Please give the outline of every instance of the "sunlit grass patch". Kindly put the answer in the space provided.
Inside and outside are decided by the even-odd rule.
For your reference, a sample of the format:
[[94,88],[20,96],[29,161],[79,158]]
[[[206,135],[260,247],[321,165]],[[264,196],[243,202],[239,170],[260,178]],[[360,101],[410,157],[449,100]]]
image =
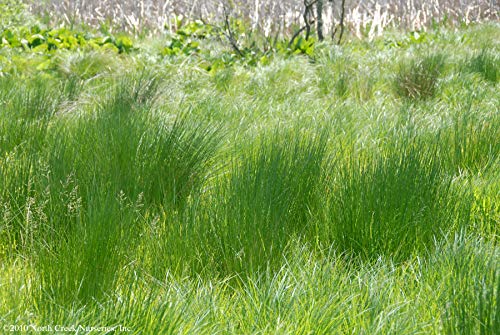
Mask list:
[[[493,26],[432,32],[410,45],[386,45],[383,40],[344,43],[341,47],[324,41],[311,56],[277,56],[260,65],[240,63],[210,71],[198,56],[159,58],[157,48],[143,48],[132,54],[60,53],[53,71],[19,66],[16,71],[2,73],[0,84],[0,327],[9,324],[123,326],[132,334],[347,334],[474,333],[493,334],[498,327],[498,239],[500,216],[500,124],[496,84],[481,77],[482,64],[469,69],[463,64],[491,63],[495,47],[487,49],[485,59],[476,60],[479,41],[495,39]],[[214,60],[228,47],[217,40],[209,40]]]
[[[354,155],[339,163],[338,170],[332,172],[333,181],[331,191],[330,210],[328,216],[331,237],[341,250],[354,253],[369,259],[375,259],[381,256],[389,256],[395,259],[404,259],[416,252],[424,252],[447,233],[467,224],[470,202],[465,193],[459,192],[454,194],[451,177],[446,175],[441,160],[436,156],[437,150],[436,142],[429,148],[417,139],[407,138],[377,153]],[[458,199],[465,208],[455,206]]]

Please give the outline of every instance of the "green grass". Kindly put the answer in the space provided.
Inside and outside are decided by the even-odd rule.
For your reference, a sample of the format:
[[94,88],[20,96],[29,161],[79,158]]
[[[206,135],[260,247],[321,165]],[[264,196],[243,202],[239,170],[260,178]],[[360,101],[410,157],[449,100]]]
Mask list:
[[[499,299],[500,280],[498,239],[500,222],[500,128],[497,63],[499,28],[495,24],[431,33],[417,45],[386,43],[383,37],[370,43],[351,41],[341,46],[317,44],[313,57],[276,55],[267,65],[250,66],[238,64],[208,73],[196,57],[182,56],[161,59],[153,45],[125,55],[83,51],[57,51],[52,70],[36,70],[19,62],[17,70],[0,77],[0,327],[4,333],[9,325],[127,327],[132,334],[493,334],[500,328]],[[213,59],[225,48],[214,41]],[[84,329],[78,333],[101,334],[107,331]]]
[[415,59],[412,59],[401,64],[394,80],[394,85],[396,94],[402,97],[413,99],[426,99],[434,96],[438,87],[438,80],[444,66],[445,60],[444,56],[441,54],[433,54],[435,55],[419,56]]
[[387,256],[395,260],[405,259],[415,252],[424,252],[438,238],[443,234],[453,232],[468,224],[471,199],[462,185],[453,185],[452,178],[444,173],[437,151],[436,139],[431,147],[425,147],[418,140],[412,139],[410,135],[406,135],[384,152],[359,157],[352,152],[333,175],[333,182],[329,192],[331,196],[328,215],[329,223],[333,240],[344,250],[369,258]]
[[476,54],[468,59],[465,66],[468,71],[477,73],[481,75],[484,79],[493,83],[497,82],[499,78],[500,64],[500,60],[498,56],[490,52],[485,48],[480,51],[481,52],[476,52]]
[[272,136],[266,136],[253,148],[248,149],[238,161],[232,163],[227,176],[220,177],[213,196],[212,210],[205,219],[211,226],[210,239],[216,238],[217,244],[215,249],[216,261],[221,273],[226,275],[255,273],[270,266],[281,263],[280,259],[290,239],[294,236],[312,236],[311,217],[321,209],[320,189],[323,182],[322,166],[327,154],[326,148],[328,133],[323,129],[313,136],[293,129],[290,133],[276,131]]

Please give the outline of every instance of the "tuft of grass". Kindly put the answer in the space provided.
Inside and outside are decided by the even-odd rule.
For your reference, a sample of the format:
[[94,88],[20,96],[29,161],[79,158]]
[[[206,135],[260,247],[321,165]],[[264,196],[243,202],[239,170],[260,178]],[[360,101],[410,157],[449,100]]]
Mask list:
[[397,74],[395,76],[393,84],[395,93],[400,97],[412,99],[426,99],[434,97],[436,93],[438,85],[438,80],[443,70],[445,62],[445,58],[443,54],[434,54],[420,58],[416,58],[400,63]]
[[[500,156],[500,141],[496,140],[500,137],[500,118],[497,113],[486,117],[478,117],[474,111],[470,107],[463,112],[457,113],[453,120],[453,129],[450,136],[442,142],[445,146],[445,151],[452,155],[449,159],[452,167],[460,171],[468,171],[474,173],[484,173],[498,165]],[[443,154],[443,159],[447,156]]]
[[252,273],[280,263],[281,256],[291,238],[295,235],[301,236],[313,230],[310,220],[321,207],[321,196],[319,192],[323,179],[322,166],[326,158],[327,130],[321,130],[314,134],[304,134],[296,131],[276,131],[272,136],[263,138],[260,144],[242,155],[241,161],[234,162],[227,176],[220,181],[215,191],[213,210],[210,214],[212,229],[208,234],[214,234],[218,242],[213,246],[221,272],[225,274],[240,273]]
[[137,184],[141,191],[148,200],[166,207],[178,207],[183,205],[190,196],[200,193],[205,182],[210,175],[209,168],[216,166],[215,158],[224,132],[219,125],[191,120],[185,115],[179,115],[173,122],[167,122],[154,118],[149,123],[149,130],[144,133],[136,150]]
[[455,193],[452,187],[452,179],[444,173],[442,164],[436,154],[437,146],[427,148],[418,139],[407,139],[379,153],[353,155],[345,160],[332,175],[333,182],[330,191],[331,195],[328,218],[333,241],[341,250],[358,255],[366,259],[374,259],[383,256],[398,260],[406,259],[416,252],[423,252],[433,245],[434,241],[447,232],[467,223],[471,199],[463,196],[460,203],[466,208],[459,208],[454,204],[463,192]]
[[132,80],[126,78],[116,84],[110,94],[101,104],[98,110],[70,121],[70,126],[63,123],[61,132],[54,135],[54,145],[49,157],[53,170],[57,172],[57,178],[64,180],[68,174],[74,174],[80,185],[85,198],[99,188],[106,189],[115,194],[123,191],[128,197],[136,199],[141,193],[147,204],[154,204],[158,206],[175,207],[182,204],[192,192],[199,191],[207,175],[206,171],[212,161],[220,141],[220,127],[189,119],[186,115],[166,117],[154,107],[158,86],[155,78],[138,77]]
[[0,109],[0,201],[4,208],[3,222],[7,228],[2,230],[1,234],[5,234],[9,244],[16,247],[23,246],[28,246],[35,237],[41,222],[47,220],[44,210],[43,195],[37,192],[37,180],[42,179],[47,171],[41,159],[43,155],[42,151],[46,147],[51,118],[55,115],[60,96],[47,83],[36,77],[30,82],[22,81],[14,82],[11,78],[0,79],[0,87],[2,99],[2,105]]
[[55,61],[57,66],[57,72],[64,76],[75,76],[82,80],[88,80],[100,76],[109,74],[116,70],[120,60],[115,59],[114,55],[111,53],[92,51],[90,52],[74,51],[68,53],[64,53],[58,56]]
[[499,78],[500,68],[500,58],[494,53],[487,50],[489,49],[483,48],[480,52],[468,58],[465,63],[465,68],[467,71],[480,74],[484,79],[492,83],[497,83]]
[[40,307],[39,313],[44,314],[50,312],[50,308],[58,308],[62,306],[70,308],[77,308],[102,299],[113,292],[119,278],[118,273],[124,269],[129,261],[129,256],[133,252],[139,230],[136,225],[138,221],[136,208],[128,205],[123,195],[102,194],[95,194],[92,200],[87,200],[85,207],[80,209],[82,214],[77,223],[65,230],[59,229],[47,231],[45,235],[40,236],[33,249],[34,254],[33,265],[35,272],[36,280],[41,283],[40,291],[35,293],[36,305]]
[[59,95],[42,77],[35,77],[31,82],[25,81],[17,81],[11,78],[0,78],[0,90],[2,98],[0,113],[0,155],[5,155],[22,148],[24,151],[33,150],[38,151],[43,145],[47,131],[49,121],[56,111],[58,103],[60,102]]

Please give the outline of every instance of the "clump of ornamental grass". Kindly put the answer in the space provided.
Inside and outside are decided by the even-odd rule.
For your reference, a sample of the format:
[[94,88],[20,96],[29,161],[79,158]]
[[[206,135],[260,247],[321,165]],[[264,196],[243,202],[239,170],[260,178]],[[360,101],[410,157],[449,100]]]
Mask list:
[[50,126],[50,121],[56,111],[60,96],[56,91],[49,87],[49,84],[36,77],[31,81],[15,81],[9,78],[1,78],[0,83],[0,153],[0,203],[4,205],[0,212],[3,216],[2,220],[6,228],[2,233],[8,236],[9,244],[17,246],[26,246],[31,241],[38,226],[37,220],[33,220],[36,216],[40,219],[45,217],[42,208],[46,205],[35,201],[43,197],[37,191],[36,180],[44,178],[46,170],[42,161],[42,152],[46,145]]
[[156,77],[146,74],[132,78],[123,78],[102,102],[96,111],[81,116],[60,128],[63,133],[57,133],[53,138],[53,144],[49,159],[60,180],[72,173],[81,184],[81,191],[89,196],[97,188],[104,188],[115,194],[122,191],[130,198],[135,198],[141,193],[146,203],[170,207],[175,207],[183,203],[192,191],[199,190],[207,174],[206,171],[216,152],[220,138],[220,127],[191,119],[185,115],[170,117],[155,107],[155,101],[159,84]]
[[479,114],[470,107],[458,113],[453,118],[452,129],[447,132],[443,138],[442,144],[444,153],[443,158],[451,167],[455,172],[460,171],[468,171],[474,173],[481,173],[494,168],[498,163],[500,156],[500,141],[496,140],[500,137],[500,118],[498,114],[484,116]]
[[467,59],[465,63],[465,69],[470,72],[479,74],[486,80],[494,84],[498,82],[499,75],[500,71],[500,57],[496,54],[492,52],[485,48],[483,48],[480,52],[476,53]]
[[404,61],[400,63],[396,74],[394,78],[393,85],[395,93],[400,97],[410,99],[427,99],[435,96],[438,86],[438,81],[444,67],[445,61],[445,57],[441,54],[434,54],[426,56],[422,58],[414,58],[408,61]]
[[[383,149],[378,153],[367,153],[352,154],[340,161],[336,171],[332,172],[333,182],[330,191],[330,201],[328,217],[329,222],[328,227],[333,241],[340,250],[359,255],[363,259],[375,259],[381,256],[391,257],[395,260],[404,260],[415,252],[423,252],[433,245],[434,241],[441,238],[443,234],[467,223],[470,204],[465,191],[453,187],[453,180],[445,174],[440,158],[436,156],[437,145],[425,146],[417,140],[403,137],[400,142]],[[455,205],[460,198],[460,206]]]
[[66,307],[76,307],[99,301],[114,290],[120,271],[124,271],[132,253],[134,252],[138,233],[139,208],[129,205],[123,193],[115,195],[102,192],[94,194],[92,199],[87,201],[78,209],[79,213],[77,221],[70,228],[53,227],[44,234],[39,236],[39,240],[35,242],[32,256],[36,279],[41,285],[40,290],[34,293],[38,306],[45,306],[46,311],[40,310],[42,314],[48,313],[51,308]]
[[277,131],[271,136],[264,137],[261,142],[243,154],[241,160],[235,161],[227,175],[219,181],[216,187],[210,218],[213,231],[209,231],[217,243],[206,243],[217,257],[221,273],[250,273],[264,268],[268,265],[279,264],[282,253],[291,237],[295,235],[302,235],[311,229],[310,218],[321,206],[322,199],[319,190],[323,182],[322,168],[326,155],[327,132],[323,129],[311,135],[297,131]]

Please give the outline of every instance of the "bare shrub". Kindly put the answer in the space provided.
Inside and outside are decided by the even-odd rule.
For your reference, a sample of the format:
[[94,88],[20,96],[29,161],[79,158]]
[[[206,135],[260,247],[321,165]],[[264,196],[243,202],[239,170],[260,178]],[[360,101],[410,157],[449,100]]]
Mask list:
[[[206,22],[219,22],[223,21],[225,11],[230,8],[232,16],[244,19],[255,30],[259,30],[267,36],[278,33],[290,34],[298,26],[303,26],[303,0],[170,0],[45,0],[41,1],[23,0],[28,2],[32,12],[46,15],[55,20],[62,20],[68,23],[85,23],[96,27],[104,23],[110,23],[113,28],[127,31],[132,33],[143,32],[157,33],[165,30],[175,30],[179,19],[183,18],[187,20],[200,19]],[[498,20],[500,7],[497,0],[402,0],[394,1],[384,0],[347,0],[345,18],[346,24],[351,32],[358,37],[366,35],[371,38],[381,34],[386,27],[397,26],[412,30],[420,30],[430,25],[434,21],[463,22],[467,23],[488,20]],[[323,12],[323,26],[325,33],[332,32],[339,23],[341,1],[324,1]]]

